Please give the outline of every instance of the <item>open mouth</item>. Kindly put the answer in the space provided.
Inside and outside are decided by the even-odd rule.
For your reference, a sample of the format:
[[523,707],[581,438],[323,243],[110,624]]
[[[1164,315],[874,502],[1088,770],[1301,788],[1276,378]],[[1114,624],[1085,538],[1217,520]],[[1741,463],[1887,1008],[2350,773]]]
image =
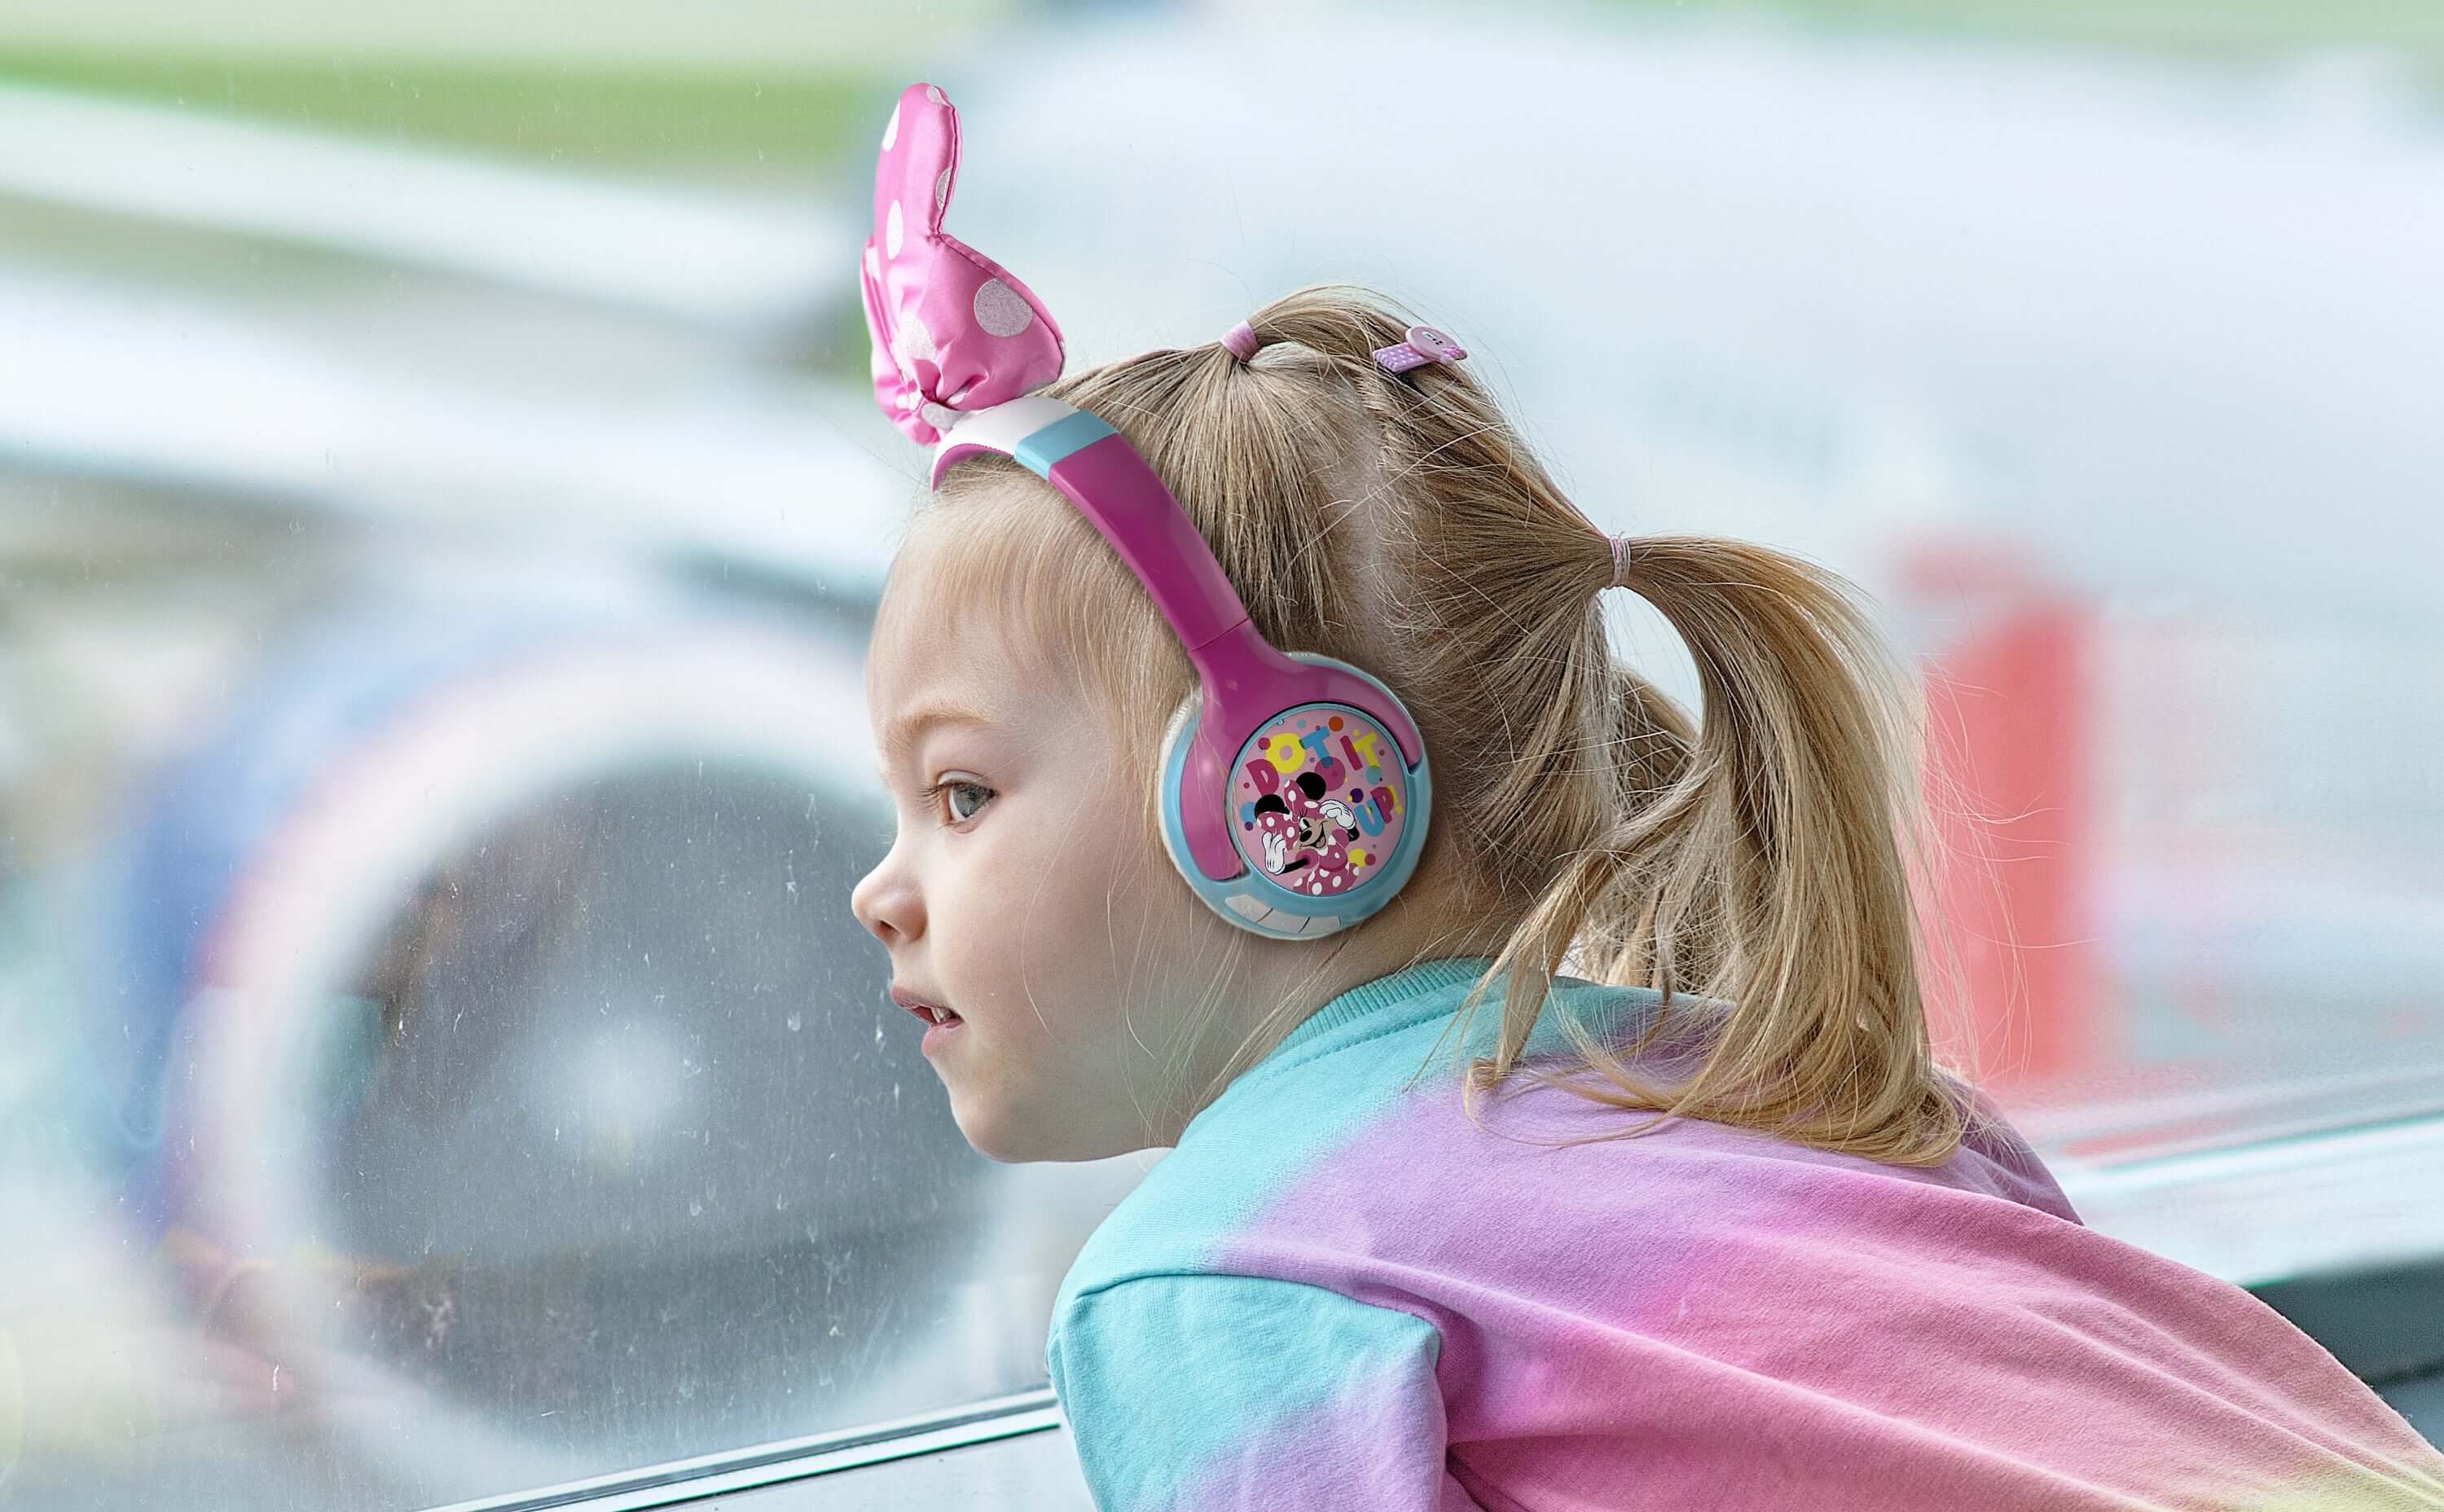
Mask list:
[[891,999],[928,1024],[926,1042],[931,1045],[938,1032],[954,1029],[965,1023],[959,1014],[944,1005],[928,1001],[917,993],[912,985],[894,983],[888,991]]

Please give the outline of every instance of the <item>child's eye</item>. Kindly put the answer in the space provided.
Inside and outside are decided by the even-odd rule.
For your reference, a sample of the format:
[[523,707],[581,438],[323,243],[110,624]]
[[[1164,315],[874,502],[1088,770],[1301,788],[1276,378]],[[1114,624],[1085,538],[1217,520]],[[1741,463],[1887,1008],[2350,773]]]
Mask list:
[[922,799],[930,806],[937,800],[963,790],[988,795],[986,800],[977,802],[973,807],[965,813],[958,812],[955,798],[951,798],[949,803],[950,823],[963,822],[974,817],[994,791],[981,784],[959,780],[946,780],[933,784],[923,791]]

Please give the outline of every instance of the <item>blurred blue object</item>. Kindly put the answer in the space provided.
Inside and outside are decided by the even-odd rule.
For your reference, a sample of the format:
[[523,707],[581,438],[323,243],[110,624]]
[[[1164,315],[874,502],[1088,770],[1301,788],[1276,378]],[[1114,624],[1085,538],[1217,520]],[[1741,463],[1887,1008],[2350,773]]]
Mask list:
[[[564,604],[439,602],[377,597],[334,616],[304,624],[266,655],[248,687],[182,751],[157,768],[127,805],[124,826],[101,842],[90,919],[100,975],[77,1000],[92,1009],[85,1028],[92,1043],[134,1045],[121,1094],[110,1098],[98,1073],[87,1085],[85,1125],[109,1162],[126,1171],[133,1215],[151,1239],[176,1218],[180,1202],[160,1161],[164,1102],[184,1016],[206,985],[209,951],[276,830],[307,812],[317,788],[434,691],[558,641],[673,619],[678,605],[585,611]],[[370,1062],[332,1074],[335,1087],[362,1086]],[[353,1031],[339,1042],[368,1057],[380,1041]],[[329,1007],[344,1015],[362,999],[337,993]],[[116,1100],[117,1116],[102,1122],[97,1100]]]

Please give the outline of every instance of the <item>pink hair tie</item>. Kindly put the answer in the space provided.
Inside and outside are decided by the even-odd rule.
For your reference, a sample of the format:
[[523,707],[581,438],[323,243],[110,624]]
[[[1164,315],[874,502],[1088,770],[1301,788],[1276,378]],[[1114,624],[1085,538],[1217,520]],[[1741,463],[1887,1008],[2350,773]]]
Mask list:
[[1243,320],[1219,338],[1219,343],[1243,364],[1251,360],[1262,344],[1250,323]]

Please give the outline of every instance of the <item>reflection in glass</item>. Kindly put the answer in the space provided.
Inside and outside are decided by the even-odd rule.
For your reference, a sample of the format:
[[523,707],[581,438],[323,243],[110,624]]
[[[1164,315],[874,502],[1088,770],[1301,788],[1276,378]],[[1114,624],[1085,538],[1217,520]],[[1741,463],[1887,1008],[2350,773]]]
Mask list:
[[[151,1506],[172,1478],[216,1504],[424,1506],[898,1417],[1039,1385],[1041,1311],[1095,1205],[1040,1201],[965,1146],[845,898],[888,839],[861,776],[851,649],[758,618],[682,609],[577,617],[463,602],[365,610],[312,626],[268,664],[216,731],[160,770],[86,902],[120,932],[83,985],[90,1042],[144,1042],[107,1088],[95,1058],[75,1155],[117,1194],[76,1225],[45,1215],[46,1247],[126,1255],[146,1268],[150,1369],[208,1374],[220,1389],[202,1437],[148,1432],[133,1456],[113,1424],[84,1424],[96,1453],[63,1454],[55,1433],[19,1475],[92,1505]],[[147,991],[107,992],[111,957],[159,966]],[[114,1325],[40,1342],[41,1360],[114,1337]],[[92,1283],[134,1290],[122,1267]]]

